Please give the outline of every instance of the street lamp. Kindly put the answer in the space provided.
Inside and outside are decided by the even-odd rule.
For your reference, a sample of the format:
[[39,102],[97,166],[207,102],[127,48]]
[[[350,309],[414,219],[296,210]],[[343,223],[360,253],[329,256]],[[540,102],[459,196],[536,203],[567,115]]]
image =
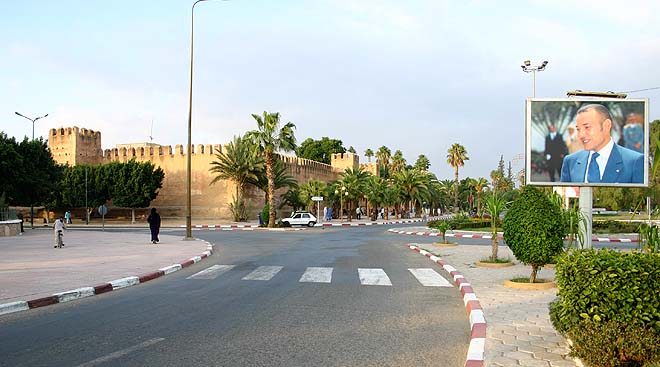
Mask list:
[[[44,118],[48,116],[48,114],[32,119],[19,113],[20,112],[15,112],[15,114],[22,117],[27,119],[32,122],[32,141],[34,141],[34,125],[37,120]],[[34,226],[34,205],[31,200],[30,212],[31,216],[30,215],[31,223],[31,227],[33,230]]]
[[543,61],[541,65],[532,66],[530,60],[525,60],[521,66],[522,70],[527,73],[532,73],[533,75],[533,98],[535,98],[536,80],[536,72],[544,71],[548,63],[548,61]]
[[193,72],[194,26],[194,9],[198,2],[211,1],[209,0],[196,0],[191,7],[191,30],[190,53],[190,70],[189,93],[189,104],[188,125],[187,148],[187,173],[186,200],[187,198],[186,207],[186,239],[192,239],[192,214],[191,191],[191,152],[192,148],[191,141],[192,112]]
[[340,195],[340,208],[339,217],[341,222],[343,222],[343,197],[344,195],[348,196],[348,192],[346,187],[342,185],[340,189],[342,190],[335,190],[335,194],[338,195]]

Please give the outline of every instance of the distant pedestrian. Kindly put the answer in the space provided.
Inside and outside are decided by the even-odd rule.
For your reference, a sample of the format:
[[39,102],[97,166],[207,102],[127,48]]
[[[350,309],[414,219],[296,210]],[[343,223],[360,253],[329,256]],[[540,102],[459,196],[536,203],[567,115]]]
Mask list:
[[157,212],[156,208],[152,208],[151,213],[146,220],[148,221],[151,233],[151,241],[154,245],[160,241],[158,237],[161,224],[161,217]]
[[328,207],[327,217],[327,221],[331,221],[332,219],[333,213],[333,209],[331,206],[329,209]]
[[66,224],[70,224],[72,223],[71,220],[71,215],[70,211],[67,210],[65,213],[64,219],[65,217],[65,222]]
[[54,248],[60,248],[64,246],[63,241],[63,231],[65,227],[64,220],[64,219],[61,215],[54,223]]
[[356,219],[359,220],[361,219],[361,210],[359,206],[356,209]]
[[324,206],[323,211],[323,220],[326,221],[327,221],[328,215],[328,210],[327,206]]

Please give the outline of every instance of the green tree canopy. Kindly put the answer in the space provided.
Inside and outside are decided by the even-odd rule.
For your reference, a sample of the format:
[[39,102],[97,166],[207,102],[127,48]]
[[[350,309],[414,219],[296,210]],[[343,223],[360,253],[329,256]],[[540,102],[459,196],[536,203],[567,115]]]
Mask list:
[[345,153],[346,151],[341,140],[335,139],[330,139],[327,137],[322,137],[321,140],[315,140],[311,138],[308,138],[301,143],[299,147],[295,151],[297,156],[299,157],[308,159],[323,163],[330,164],[332,154],[339,153]]
[[[146,208],[157,197],[158,191],[161,188],[164,177],[164,172],[160,167],[156,167],[150,162],[138,162],[133,159],[126,163],[113,162],[102,166],[105,171],[113,174],[112,183],[109,189],[112,200],[114,205],[133,209],[138,208]],[[133,211],[133,222],[134,220],[134,209]]]

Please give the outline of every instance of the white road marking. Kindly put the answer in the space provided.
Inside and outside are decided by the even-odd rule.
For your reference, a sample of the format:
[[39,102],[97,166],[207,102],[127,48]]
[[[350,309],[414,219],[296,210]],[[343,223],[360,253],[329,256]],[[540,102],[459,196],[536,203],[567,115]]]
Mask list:
[[128,348],[114,352],[110,354],[79,365],[78,367],[91,367],[99,365],[124,356],[138,350],[143,349],[160,342],[166,339],[163,338],[154,338],[144,342]]
[[327,283],[331,283],[332,277],[333,268],[325,267],[308,267],[305,272],[300,279],[299,282]]
[[389,278],[383,269],[358,268],[358,272],[361,284],[364,285],[374,285],[393,286]]
[[281,266],[261,266],[246,276],[241,279],[244,280],[258,280],[267,281],[273,278],[283,267]]
[[415,269],[408,269],[412,274],[423,286],[430,287],[452,287],[451,283],[439,274],[434,270],[430,268],[419,268]]
[[185,279],[216,279],[219,275],[228,271],[235,267],[235,265],[214,265],[210,267],[192,275]]

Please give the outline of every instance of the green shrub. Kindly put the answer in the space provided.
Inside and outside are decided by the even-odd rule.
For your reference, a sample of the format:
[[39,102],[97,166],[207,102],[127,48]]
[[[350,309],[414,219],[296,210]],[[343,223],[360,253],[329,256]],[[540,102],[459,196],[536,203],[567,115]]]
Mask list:
[[442,234],[443,242],[443,243],[447,243],[446,240],[446,233],[447,231],[452,229],[451,224],[449,220],[436,220],[428,223],[428,227],[438,230]]
[[639,223],[627,222],[612,220],[594,220],[592,226],[593,232],[598,233],[639,233]]
[[556,279],[559,289],[558,299],[550,305],[550,319],[556,329],[573,340],[572,354],[582,359],[592,366],[621,366],[623,361],[631,364],[660,362],[660,279],[660,258],[659,254],[625,253],[604,249],[599,251],[591,250],[580,250],[568,252],[560,256],[556,269]]
[[263,224],[261,226],[265,227],[268,225],[269,221],[269,214],[270,216],[269,209],[269,205],[267,202],[266,204],[262,210],[261,213],[262,220]]
[[530,283],[535,282],[538,270],[544,265],[548,263],[563,250],[563,239],[566,229],[561,210],[544,193],[532,186],[526,185],[519,198],[511,206],[505,215],[503,224],[504,240],[509,246],[515,257],[523,263],[531,265],[532,269],[530,277]]

